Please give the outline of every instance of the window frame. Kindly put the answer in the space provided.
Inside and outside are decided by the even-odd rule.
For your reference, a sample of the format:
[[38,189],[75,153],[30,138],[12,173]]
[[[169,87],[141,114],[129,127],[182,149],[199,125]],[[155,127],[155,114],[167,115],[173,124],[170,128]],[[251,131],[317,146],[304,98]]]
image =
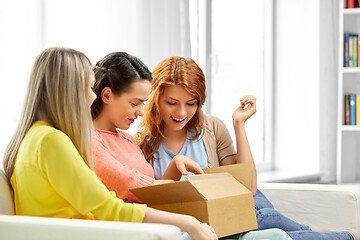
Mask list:
[[[274,130],[274,109],[273,105],[274,101],[274,54],[275,50],[274,31],[275,21],[274,4],[274,0],[264,0],[265,7],[264,12],[264,34],[265,38],[264,43],[264,90],[264,117],[263,154],[263,160],[255,163],[258,171],[262,172],[275,170],[275,161],[273,155],[274,138],[273,134]],[[191,40],[192,48],[191,55],[203,70],[206,78],[207,90],[207,98],[204,111],[207,114],[212,114],[211,110],[212,106],[211,102],[212,96],[212,68],[216,60],[212,56],[212,27],[212,0],[198,0],[190,2],[189,8],[196,8],[197,18],[190,19],[190,22],[195,22],[196,29],[190,29],[192,35],[196,34],[195,40]],[[190,9],[190,13],[195,9]]]

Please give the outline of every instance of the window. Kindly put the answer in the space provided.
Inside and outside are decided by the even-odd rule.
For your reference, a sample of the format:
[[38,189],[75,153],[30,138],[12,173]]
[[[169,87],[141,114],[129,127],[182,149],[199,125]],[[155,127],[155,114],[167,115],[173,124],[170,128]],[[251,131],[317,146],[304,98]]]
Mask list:
[[[41,49],[50,46],[59,46],[70,47],[84,52],[94,63],[111,51],[126,51],[142,59],[151,69],[161,60],[173,54],[193,58],[205,72],[207,83],[207,98],[205,112],[219,117],[225,122],[234,140],[231,116],[243,95],[252,94],[257,98],[257,112],[246,124],[248,138],[258,168],[270,168],[271,144],[271,85],[271,52],[271,1],[219,0],[184,0],[172,1],[162,0],[150,1],[146,0],[122,1],[105,0],[104,4],[98,4],[93,1],[46,1],[40,0],[23,2],[24,8],[20,9],[15,2],[7,0],[0,6],[0,25],[3,30],[0,34],[0,73],[4,90],[0,100],[1,108],[0,128],[2,135],[0,142],[0,153],[2,154],[17,124],[32,63]],[[86,4],[86,11],[80,11],[84,5]],[[66,11],[66,19],[61,18]],[[191,51],[187,44],[191,43]]]
[[235,140],[232,122],[232,113],[239,106],[240,98],[246,95],[254,95],[257,100],[257,113],[246,122],[246,131],[255,161],[259,169],[271,169],[271,117],[270,113],[272,99],[271,71],[271,6],[270,1],[247,1],[231,0],[225,1],[217,0],[207,1],[199,0],[190,2],[192,56],[205,71],[207,82],[207,95],[206,112],[222,119],[226,125],[233,139]]
[[20,115],[32,64],[39,50],[39,27],[36,22],[41,15],[38,1],[21,1],[21,7],[19,7],[19,1],[13,1],[7,0],[1,2],[0,9],[0,67],[1,85],[2,89],[0,97],[0,131],[1,135],[0,140],[0,154],[2,157],[6,147],[16,128]]

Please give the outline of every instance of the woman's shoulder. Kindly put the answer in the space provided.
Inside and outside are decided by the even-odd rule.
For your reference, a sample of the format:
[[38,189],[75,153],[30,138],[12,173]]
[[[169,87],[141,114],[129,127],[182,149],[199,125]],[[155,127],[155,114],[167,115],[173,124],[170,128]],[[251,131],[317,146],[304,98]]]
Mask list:
[[29,136],[27,137],[34,139],[38,139],[40,142],[45,141],[49,141],[60,140],[58,141],[70,140],[68,136],[63,132],[59,130],[47,123],[43,121],[36,121],[29,130],[27,135]]
[[22,143],[22,151],[25,153],[32,153],[35,151],[42,155],[46,153],[57,153],[61,154],[63,151],[76,148],[71,140],[65,133],[58,129],[45,122],[41,121],[36,121],[32,126],[27,133]]
[[118,130],[116,130],[116,132],[109,131],[105,130],[98,129],[94,129],[94,138],[96,143],[99,142],[103,143],[106,142],[114,142],[112,141],[118,142],[120,138],[121,140],[123,137],[122,131]]
[[115,132],[99,129],[94,129],[94,135],[97,137],[115,137],[117,136],[119,131]]
[[128,133],[124,131],[119,130],[118,133],[120,135],[126,140],[133,143],[137,144],[134,137]]
[[123,146],[128,144],[133,145],[133,144],[137,145],[136,141],[135,140],[129,133],[119,130],[118,128],[116,132],[105,131],[96,129],[95,128],[94,133],[95,144],[96,146],[100,145],[108,147],[111,145],[112,146]]
[[206,114],[204,114],[204,120],[207,121],[211,122],[222,121],[217,117],[212,115]]
[[224,124],[221,119],[215,116],[209,115],[205,115],[204,113],[204,123],[205,127],[210,127],[214,128],[220,125],[224,125]]

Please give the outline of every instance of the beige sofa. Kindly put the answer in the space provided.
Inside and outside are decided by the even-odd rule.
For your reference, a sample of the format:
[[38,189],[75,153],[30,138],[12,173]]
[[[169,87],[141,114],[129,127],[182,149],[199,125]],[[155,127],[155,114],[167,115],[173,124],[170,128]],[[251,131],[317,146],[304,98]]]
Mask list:
[[167,239],[176,240],[180,240],[180,229],[174,226],[162,224],[134,223],[84,220],[36,217],[18,216],[14,216],[14,209],[13,198],[10,186],[4,173],[0,168],[0,240],[18,240],[22,239],[31,240],[65,240],[100,240],[127,240],[131,239],[148,240],[163,240]]
[[[0,174],[0,239],[25,239],[29,240],[33,239],[40,240],[51,239],[55,240],[66,239],[88,240],[109,239],[144,239],[148,240],[163,239],[175,240],[180,239],[180,230],[176,227],[168,225],[154,224],[113,222],[47,218],[37,217],[14,216],[14,209],[12,193],[7,180],[1,169]],[[351,186],[337,185],[303,184],[271,183],[259,183],[259,187],[270,200],[277,209],[285,215],[301,223],[309,225],[313,230],[320,231],[348,231],[353,234],[356,240],[360,240],[360,184]]]
[[315,184],[301,184],[279,183],[260,183],[257,185],[273,204],[276,209],[286,216],[301,223],[306,224],[316,231],[324,232],[329,231],[348,231],[354,236],[355,240],[360,240],[360,184],[354,185],[337,185]]

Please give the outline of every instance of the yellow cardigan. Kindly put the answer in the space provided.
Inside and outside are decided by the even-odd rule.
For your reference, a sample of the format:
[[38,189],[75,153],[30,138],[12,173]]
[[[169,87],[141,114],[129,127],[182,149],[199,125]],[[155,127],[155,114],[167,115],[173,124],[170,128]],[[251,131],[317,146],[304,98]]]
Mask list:
[[85,163],[70,139],[67,135],[42,121],[36,121],[25,136],[20,146],[17,156],[14,171],[11,179],[11,183],[14,190],[15,209],[17,215],[22,215],[67,218],[107,220],[112,221],[118,221],[141,222],[144,217],[146,209],[146,205],[125,203],[120,199],[118,199],[113,191],[109,191]]

